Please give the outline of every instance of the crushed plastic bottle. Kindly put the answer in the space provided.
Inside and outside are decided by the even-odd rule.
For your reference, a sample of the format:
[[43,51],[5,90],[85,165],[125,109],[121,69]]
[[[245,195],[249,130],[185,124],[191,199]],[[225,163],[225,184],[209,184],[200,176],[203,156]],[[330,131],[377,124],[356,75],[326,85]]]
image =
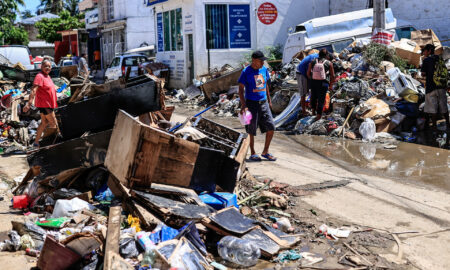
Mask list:
[[155,249],[156,251],[156,247],[154,244],[150,239],[148,233],[143,231],[141,231],[137,233],[136,232],[135,239],[141,246],[145,251],[143,258],[144,259],[140,262],[141,266],[147,266],[145,265],[152,266],[155,262],[156,258],[156,254]]
[[247,240],[238,238],[233,236],[226,236],[221,239],[218,244],[218,252],[221,257],[225,260],[239,265],[247,267],[252,266],[256,264],[261,254],[260,249],[253,243]]

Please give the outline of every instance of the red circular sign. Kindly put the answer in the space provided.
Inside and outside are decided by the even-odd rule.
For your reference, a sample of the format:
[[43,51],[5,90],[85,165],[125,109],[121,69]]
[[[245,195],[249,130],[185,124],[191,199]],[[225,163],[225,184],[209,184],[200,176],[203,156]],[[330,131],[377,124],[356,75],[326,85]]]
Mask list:
[[263,24],[267,24],[268,25],[274,23],[277,18],[278,14],[276,6],[271,3],[267,2],[265,2],[259,6],[257,13],[259,19]]

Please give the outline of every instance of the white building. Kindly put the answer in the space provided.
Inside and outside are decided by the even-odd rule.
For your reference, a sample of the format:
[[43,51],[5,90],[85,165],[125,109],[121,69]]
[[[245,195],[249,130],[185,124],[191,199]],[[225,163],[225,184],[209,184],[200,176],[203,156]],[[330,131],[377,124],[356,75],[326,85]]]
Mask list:
[[101,31],[101,41],[104,66],[108,65],[116,54],[120,54],[128,50],[136,48],[155,44],[155,31],[153,13],[151,7],[146,5],[143,0],[98,0],[99,10],[99,27]]
[[[148,0],[148,5],[154,6],[155,18],[157,52],[157,60],[168,64],[171,68],[171,76],[169,86],[179,88],[189,85],[194,77],[208,72],[208,61],[210,69],[219,68],[225,64],[238,66],[251,51],[279,44],[284,44],[289,29],[299,23],[315,17],[329,15],[328,0],[303,1],[279,0],[225,0]],[[210,43],[210,49],[208,55],[207,41],[209,37]]]

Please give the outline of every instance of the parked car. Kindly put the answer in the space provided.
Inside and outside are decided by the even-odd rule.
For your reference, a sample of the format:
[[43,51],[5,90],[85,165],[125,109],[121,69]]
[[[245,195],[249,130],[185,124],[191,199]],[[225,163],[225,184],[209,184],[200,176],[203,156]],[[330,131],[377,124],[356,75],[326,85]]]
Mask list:
[[156,56],[155,50],[155,46],[153,45],[149,45],[151,46],[146,46],[133,49],[131,49],[125,52],[125,54],[140,54],[146,56],[148,60],[148,62],[152,63],[155,62]]
[[31,70],[35,68],[31,60],[33,59],[29,49],[27,46],[21,45],[2,45],[4,46],[0,46],[0,54],[8,59],[12,64],[16,64],[20,62],[27,70]]
[[73,62],[72,58],[66,57],[62,57],[59,62],[58,65],[58,66],[62,67],[63,66],[69,66],[74,65]]
[[144,63],[148,62],[148,57],[138,54],[124,54],[126,55],[117,56],[113,59],[108,67],[105,72],[105,76],[104,77],[105,81],[110,80],[116,80],[124,76],[128,67],[131,67],[130,77],[134,77],[138,76],[138,70]]

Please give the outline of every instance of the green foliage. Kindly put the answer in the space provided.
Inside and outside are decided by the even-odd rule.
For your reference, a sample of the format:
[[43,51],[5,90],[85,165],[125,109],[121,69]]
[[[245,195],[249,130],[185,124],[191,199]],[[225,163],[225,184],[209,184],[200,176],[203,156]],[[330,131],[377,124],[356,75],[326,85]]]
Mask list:
[[35,16],[33,15],[31,10],[24,10],[21,14],[21,18],[24,19],[30,18]]
[[85,27],[84,18],[84,14],[79,14],[75,16],[70,15],[69,11],[64,10],[59,14],[59,18],[50,18],[52,19],[45,18],[36,24],[39,33],[38,38],[42,39],[49,43],[53,43],[56,41],[60,41],[62,37],[56,32],[60,31],[74,29],[83,28]]
[[6,30],[2,33],[0,35],[0,39],[3,39],[5,45],[28,45],[29,40],[27,31],[21,27],[17,27],[11,26]]
[[363,48],[363,57],[366,62],[370,65],[377,67],[381,64],[382,61],[390,61],[403,72],[407,69],[408,65],[407,61],[403,59],[396,55],[395,50],[384,45],[376,43],[371,43]]
[[57,14],[63,11],[64,9],[65,1],[63,0],[41,0],[41,3],[39,7],[41,7],[43,8],[45,12],[49,12],[55,14]]
[[282,59],[283,51],[283,46],[280,44],[278,44],[274,46],[266,46],[265,49],[265,55],[268,59],[266,60],[270,61],[273,60],[277,60]]

